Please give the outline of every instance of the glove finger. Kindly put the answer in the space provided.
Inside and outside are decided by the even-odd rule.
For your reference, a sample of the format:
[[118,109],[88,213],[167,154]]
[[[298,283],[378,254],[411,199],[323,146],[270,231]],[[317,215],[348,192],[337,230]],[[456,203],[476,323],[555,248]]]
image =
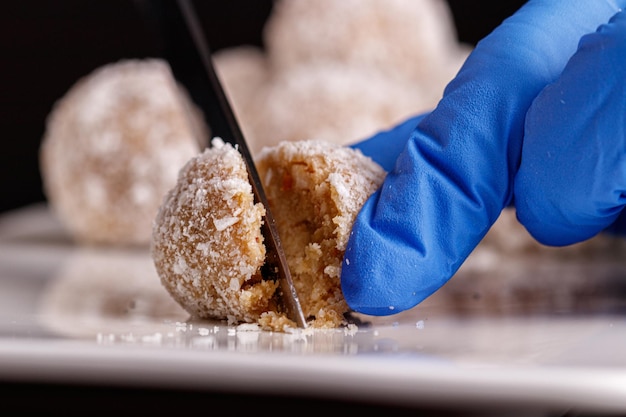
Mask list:
[[356,311],[376,315],[393,314],[415,306],[439,288],[450,278],[481,239],[510,199],[512,192],[511,181],[519,163],[524,116],[532,100],[546,84],[556,79],[575,50],[579,38],[606,21],[618,10],[614,1],[537,0],[529,2],[475,47],[457,76],[448,86],[437,108],[420,122],[381,188],[364,205],[354,224],[342,266],[342,289],[347,302]]
[[426,115],[422,114],[408,119],[389,130],[382,131],[367,139],[350,146],[358,149],[365,155],[370,157],[380,165],[388,172],[392,169],[399,155],[406,145],[408,140],[418,123]]
[[595,235],[616,221],[626,201],[626,13],[620,12],[607,24],[600,27],[598,31],[583,38],[578,51],[572,58],[558,80],[544,89],[534,102],[527,115],[522,161],[515,183],[515,202],[519,219],[536,239],[547,245],[565,245],[585,240]]

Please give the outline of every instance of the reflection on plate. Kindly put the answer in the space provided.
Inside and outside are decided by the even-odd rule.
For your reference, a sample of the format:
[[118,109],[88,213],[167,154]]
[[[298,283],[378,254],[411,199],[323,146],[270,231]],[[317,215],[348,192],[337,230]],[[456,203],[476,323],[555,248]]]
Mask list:
[[151,327],[167,321],[185,321],[188,315],[169,295],[160,283],[148,251],[139,249],[128,250],[87,248],[77,248],[69,254],[42,294],[39,316],[43,324],[63,336],[81,338],[89,338],[100,337],[104,334],[138,331],[145,327]]

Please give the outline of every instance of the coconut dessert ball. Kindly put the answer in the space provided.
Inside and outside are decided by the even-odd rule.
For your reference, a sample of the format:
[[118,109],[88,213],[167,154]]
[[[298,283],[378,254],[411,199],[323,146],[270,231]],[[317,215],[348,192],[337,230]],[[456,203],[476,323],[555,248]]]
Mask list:
[[75,83],[63,97],[57,101],[48,117],[40,149],[40,166],[44,190],[49,204],[73,238],[81,244],[130,245],[148,245],[151,238],[151,223],[165,194],[176,182],[178,170],[207,143],[208,131],[198,110],[174,79],[166,62],[155,59],[121,61],[100,67]]
[[265,116],[256,119],[255,140],[250,142],[253,152],[259,151],[262,146],[273,146],[283,141],[298,141],[315,138],[344,145],[364,139],[383,129],[389,128],[411,116],[431,109],[437,100],[424,92],[419,85],[394,81],[378,72],[349,66],[326,63],[321,65],[301,66],[275,76],[263,92],[260,100],[263,104],[256,113]]
[[[261,271],[266,253],[261,230],[266,208],[255,202],[244,161],[236,149],[215,138],[211,147],[189,161],[181,171],[176,185],[167,195],[154,222],[152,245],[152,256],[162,283],[170,293],[193,317],[226,320],[231,324],[242,322],[257,322],[263,329],[280,331],[297,325],[280,312],[276,282],[263,279]],[[308,323],[313,327],[336,327],[346,323],[344,315],[348,310],[340,289],[341,264],[351,226],[358,211],[369,195],[382,183],[385,173],[378,165],[358,151],[327,142],[303,141],[299,142],[284,142],[275,147],[264,149],[259,156],[258,167],[298,294]]]
[[263,149],[258,158],[258,170],[264,184],[269,204],[273,214],[292,276],[305,316],[311,318],[313,327],[336,327],[345,323],[344,315],[349,309],[341,291],[340,278],[343,257],[354,219],[367,199],[382,183],[386,174],[380,166],[357,150],[328,142],[307,140],[293,142],[285,141],[273,147]]
[[313,2],[293,0],[283,0],[276,3],[264,29],[266,50],[248,46],[225,49],[214,54],[216,67],[253,154],[265,146],[273,146],[282,141],[295,141],[316,138],[344,145],[365,139],[379,131],[390,128],[408,117],[433,109],[442,96],[446,84],[455,76],[470,50],[457,42],[453,24],[447,5],[439,0],[395,0],[388,2],[369,0],[324,0]]
[[255,322],[262,313],[275,309],[272,298],[278,283],[262,280],[260,269],[264,262],[266,252],[261,231],[265,207],[255,202],[246,167],[242,157],[230,144],[214,139],[211,147],[189,161],[180,172],[176,185],[167,194],[159,210],[154,223],[152,243],[152,254],[156,268],[163,284],[173,297],[194,317],[226,319],[231,322]]
[[264,28],[264,41],[273,64],[283,68],[304,64],[309,65],[321,60],[372,68],[376,68],[384,73],[418,82],[428,80],[448,65],[449,58],[459,47],[452,15],[444,0],[319,0],[315,1],[297,0],[278,0],[275,4],[271,15]]

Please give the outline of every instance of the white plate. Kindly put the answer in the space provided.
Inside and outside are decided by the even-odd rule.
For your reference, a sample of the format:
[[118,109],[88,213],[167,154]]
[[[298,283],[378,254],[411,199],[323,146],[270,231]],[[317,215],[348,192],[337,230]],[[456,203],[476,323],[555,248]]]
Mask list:
[[253,326],[230,327],[218,322],[192,322],[160,285],[147,250],[100,249],[75,246],[44,206],[32,206],[0,217],[0,380],[7,381],[106,384],[143,387],[238,391],[261,394],[281,393],[412,407],[521,407],[528,411],[579,410],[593,412],[626,412],[626,261],[562,260],[534,257],[486,263],[476,253],[446,287],[409,312],[386,317],[354,316],[359,325],[344,329],[276,333],[260,331]]

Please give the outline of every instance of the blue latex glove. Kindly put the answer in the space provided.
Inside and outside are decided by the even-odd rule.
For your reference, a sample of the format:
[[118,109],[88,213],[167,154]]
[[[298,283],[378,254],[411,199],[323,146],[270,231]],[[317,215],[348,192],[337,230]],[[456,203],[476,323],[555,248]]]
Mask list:
[[626,216],[622,210],[626,202],[626,12],[621,12],[596,32],[583,38],[578,51],[572,58],[557,81],[543,90],[532,104],[527,115],[521,165],[516,177],[514,191],[518,218],[536,239],[548,245],[565,245],[585,240],[611,226],[611,230],[618,232],[626,230]]
[[[512,202],[513,180],[520,165],[525,117],[533,101],[547,85],[557,80],[574,53],[582,36],[593,32],[619,11],[626,1],[590,0],[531,0],[477,45],[455,78],[447,87],[437,108],[429,114],[408,121],[391,132],[384,132],[357,146],[391,171],[382,186],[364,205],[355,222],[345,255],[342,271],[342,290],[352,310],[374,315],[394,314],[413,307],[437,290],[452,276],[494,223],[503,208]],[[554,120],[554,130],[571,121]],[[623,115],[617,121],[623,142]],[[622,68],[612,76],[624,78]],[[532,187],[533,176],[528,174],[528,188]]]

